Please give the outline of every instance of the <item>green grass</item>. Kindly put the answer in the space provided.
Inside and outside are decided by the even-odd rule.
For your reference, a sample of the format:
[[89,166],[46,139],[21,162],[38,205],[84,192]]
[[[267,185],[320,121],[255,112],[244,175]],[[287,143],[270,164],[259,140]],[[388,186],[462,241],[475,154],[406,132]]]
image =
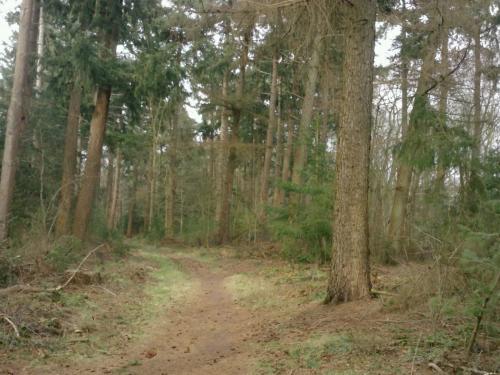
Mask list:
[[173,303],[188,294],[194,285],[192,280],[184,273],[179,269],[178,265],[164,254],[149,250],[150,251],[141,251],[139,254],[154,263],[156,268],[151,274],[153,282],[146,284],[145,293],[149,298],[148,308],[153,314],[160,307],[164,307]]

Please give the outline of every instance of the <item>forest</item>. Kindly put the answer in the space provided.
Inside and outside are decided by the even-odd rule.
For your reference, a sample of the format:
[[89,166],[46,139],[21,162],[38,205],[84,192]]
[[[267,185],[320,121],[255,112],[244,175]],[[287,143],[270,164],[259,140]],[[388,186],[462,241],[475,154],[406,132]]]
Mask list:
[[14,30],[9,41],[1,46],[0,69],[0,374],[422,374],[500,374],[500,14],[500,0],[19,0],[1,23],[2,29]]

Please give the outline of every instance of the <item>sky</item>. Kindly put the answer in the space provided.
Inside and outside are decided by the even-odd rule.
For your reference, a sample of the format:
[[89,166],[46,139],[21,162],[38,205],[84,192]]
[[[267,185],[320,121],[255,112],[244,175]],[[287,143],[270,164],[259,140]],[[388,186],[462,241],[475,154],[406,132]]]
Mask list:
[[[5,53],[4,43],[8,43],[12,34],[17,28],[17,26],[10,26],[5,19],[8,13],[12,11],[20,4],[21,0],[0,0],[0,57]],[[385,36],[377,41],[375,48],[375,64],[379,66],[384,66],[390,64],[390,58],[395,54],[391,47],[392,43],[398,32],[394,27],[387,32]],[[193,106],[194,104],[191,99],[187,108],[188,113],[195,121],[200,122],[201,117]]]

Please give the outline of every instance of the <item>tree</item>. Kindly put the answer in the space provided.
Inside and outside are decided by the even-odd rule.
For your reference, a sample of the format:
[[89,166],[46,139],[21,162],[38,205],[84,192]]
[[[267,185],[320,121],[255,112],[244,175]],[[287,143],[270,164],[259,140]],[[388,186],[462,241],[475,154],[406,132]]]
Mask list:
[[[435,60],[436,52],[439,46],[441,19],[440,21],[434,11],[431,15],[431,28],[427,34],[426,40],[422,49],[422,62],[412,109],[409,118],[408,129],[405,129],[403,122],[403,134],[400,151],[397,155],[397,179],[395,188],[392,209],[388,229],[388,237],[390,245],[396,254],[400,254],[403,245],[404,227],[407,214],[407,208],[413,171],[413,164],[418,162],[418,155],[422,137],[425,133],[429,131],[429,107],[428,96],[429,92],[433,87],[433,73],[436,65]],[[404,109],[403,121],[406,117],[407,102],[403,101],[403,111]],[[406,89],[405,84],[402,89]]]
[[0,244],[7,239],[10,208],[14,191],[15,178],[17,166],[18,151],[20,138],[28,120],[28,111],[27,104],[30,100],[29,94],[25,93],[26,86],[29,82],[30,58],[34,52],[32,40],[35,26],[34,15],[35,11],[35,7],[39,6],[37,0],[23,0],[21,7],[21,14],[15,63],[14,77],[10,103],[7,116],[6,132],[0,181]]
[[345,56],[343,66],[342,102],[340,112],[340,121],[337,135],[338,141],[336,165],[333,248],[331,267],[325,303],[342,302],[370,297],[370,280],[368,230],[368,186],[371,124],[372,118],[373,66],[374,57],[376,1],[370,0],[362,1],[339,5],[344,18],[343,23],[345,27]]
[[[86,236],[100,173],[102,150],[106,128],[111,92],[111,87],[110,83],[102,83],[97,86],[95,108],[92,117],[90,128],[90,135],[86,163],[77,200],[73,225],[73,234],[77,237],[82,239]],[[103,62],[112,59],[116,53],[116,47],[118,42],[120,22],[121,22],[122,0],[107,0],[100,10],[102,19],[101,19],[103,51],[102,58]]]

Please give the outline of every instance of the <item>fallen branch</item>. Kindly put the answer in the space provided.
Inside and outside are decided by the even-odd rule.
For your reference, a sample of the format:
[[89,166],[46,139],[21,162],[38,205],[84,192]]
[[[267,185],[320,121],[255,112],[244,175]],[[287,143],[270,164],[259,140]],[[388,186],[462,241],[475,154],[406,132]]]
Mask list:
[[5,321],[12,327],[15,333],[16,337],[20,338],[20,334],[18,329],[14,322],[10,319],[10,317],[4,314],[0,314]]
[[100,285],[97,286],[97,287],[114,296],[115,297],[117,297],[117,294],[110,290]]
[[76,269],[72,271],[70,277],[64,283],[53,288],[45,288],[35,287],[28,285],[16,285],[2,289],[0,289],[0,297],[3,296],[18,292],[38,293],[43,292],[52,292],[59,291],[66,287],[70,283],[86,261],[89,257],[99,249],[105,245],[100,243],[100,245],[91,250],[81,261]]
[[430,362],[429,364],[428,362],[428,367],[434,370],[435,370],[440,373],[444,373],[444,372],[437,364]]
[[398,296],[398,294],[389,292],[387,291],[378,290],[372,289],[371,292],[372,294],[379,295],[393,296],[394,297]]
[[465,371],[472,374],[481,375],[494,375],[497,373],[495,372],[490,372],[481,370],[474,368],[462,366],[457,366],[450,363],[443,363],[443,365],[453,369],[455,370],[459,369],[460,370]]
[[100,248],[104,246],[104,244],[100,244],[100,245],[96,247],[87,254],[80,263],[77,268],[73,271],[71,276],[69,277],[65,283],[56,287],[54,291],[58,291],[66,287],[72,280],[86,261],[90,256]]

